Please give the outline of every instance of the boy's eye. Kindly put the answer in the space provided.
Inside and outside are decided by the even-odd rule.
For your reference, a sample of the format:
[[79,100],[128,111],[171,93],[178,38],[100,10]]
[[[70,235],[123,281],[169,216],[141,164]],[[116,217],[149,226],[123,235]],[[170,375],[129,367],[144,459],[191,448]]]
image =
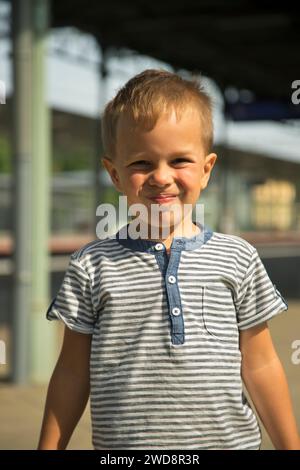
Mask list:
[[188,160],[190,159],[183,157],[179,157],[181,158],[177,158],[171,162],[174,164],[187,163],[191,162],[191,160]]
[[[171,161],[170,164],[176,165],[186,163],[190,163],[191,161],[191,160],[185,157],[180,157]],[[136,166],[140,167],[143,166],[147,166],[151,165],[151,162],[149,161],[144,160],[140,160],[138,161],[133,162],[128,166]]]
[[150,162],[142,160],[138,161],[136,161],[130,164],[129,166],[138,166],[149,165],[150,163]]

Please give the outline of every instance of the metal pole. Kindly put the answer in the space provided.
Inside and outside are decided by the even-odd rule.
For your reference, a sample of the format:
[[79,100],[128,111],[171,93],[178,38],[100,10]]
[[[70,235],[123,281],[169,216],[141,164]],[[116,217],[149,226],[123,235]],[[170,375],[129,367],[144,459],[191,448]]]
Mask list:
[[13,197],[14,211],[14,250],[13,297],[14,305],[13,309],[12,356],[12,378],[15,383],[25,383],[28,378],[29,359],[28,355],[29,335],[29,314],[31,306],[31,192],[32,185],[31,172],[32,134],[31,103],[32,86],[31,73],[32,68],[31,33],[31,0],[13,0],[13,79],[14,85],[13,108],[13,139],[14,173]]
[[222,174],[221,186],[222,190],[221,199],[221,203],[220,207],[221,209],[220,220],[218,230],[222,231],[226,233],[233,233],[235,230],[235,204],[236,200],[235,185],[236,184],[234,175],[233,170],[231,166],[231,156],[228,141],[227,131],[228,117],[225,112],[224,120],[223,129],[223,137],[224,135],[223,143],[222,156],[223,164],[221,168]]
[[103,111],[106,101],[107,70],[106,64],[107,56],[106,51],[103,51],[102,60],[99,67],[99,81],[100,85],[99,108],[99,116],[95,118],[95,141],[94,164],[94,192],[93,196],[94,201],[93,208],[93,219],[94,223],[93,228],[93,233],[95,236],[95,228],[98,221],[96,215],[96,211],[99,204],[103,202],[105,189],[101,180],[101,175],[104,170],[102,167],[101,160],[103,152],[103,149],[101,137],[101,115]]
[[32,257],[32,303],[30,323],[31,327],[30,350],[30,377],[32,381],[37,382],[48,381],[54,364],[56,328],[45,320],[45,315],[49,302],[49,257],[48,248],[50,217],[50,177],[51,173],[50,150],[50,114],[46,96],[46,83],[45,62],[46,40],[48,31],[49,11],[49,5],[48,0],[32,0],[33,20],[33,93],[32,97],[33,117],[33,133],[32,190],[32,240],[33,244]]

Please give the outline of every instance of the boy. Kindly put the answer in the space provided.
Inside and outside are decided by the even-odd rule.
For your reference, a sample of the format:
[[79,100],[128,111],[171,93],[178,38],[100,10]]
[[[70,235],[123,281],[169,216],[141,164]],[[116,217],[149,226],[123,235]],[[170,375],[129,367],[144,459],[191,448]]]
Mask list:
[[[129,205],[142,204],[148,217],[143,219],[148,234],[140,238],[130,236],[131,221],[125,228],[126,237],[118,235],[94,241],[73,254],[60,291],[47,312],[48,319],[61,319],[66,325],[62,350],[50,382],[39,446],[40,449],[64,449],[86,405],[90,391],[94,449],[260,449],[261,437],[257,420],[242,391],[242,378],[276,449],[299,449],[299,438],[285,376],[273,346],[266,321],[286,309],[287,305],[271,282],[256,251],[250,244],[238,237],[212,232],[201,225],[193,223],[191,212],[182,210],[187,206],[195,206],[201,192],[206,186],[217,157],[211,151],[213,130],[210,99],[197,84],[162,70],[147,70],[129,81],[105,108],[102,131],[105,153],[103,162],[117,190],[127,196]],[[155,204],[162,209],[161,219],[155,224],[150,211]],[[169,219],[169,234],[162,234]],[[152,228],[158,229],[157,235],[153,237]]]

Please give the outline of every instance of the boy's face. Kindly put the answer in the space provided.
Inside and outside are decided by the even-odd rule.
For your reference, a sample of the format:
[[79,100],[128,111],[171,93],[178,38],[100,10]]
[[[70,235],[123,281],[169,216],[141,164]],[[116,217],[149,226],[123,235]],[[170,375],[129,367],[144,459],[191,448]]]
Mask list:
[[217,156],[213,153],[206,155],[202,141],[200,116],[195,108],[191,107],[182,113],[181,118],[177,121],[175,111],[168,117],[164,115],[160,117],[155,126],[150,132],[134,127],[128,118],[123,117],[119,122],[117,131],[116,154],[113,162],[104,158],[103,163],[110,175],[116,189],[128,197],[128,205],[136,203],[144,204],[149,212],[152,204],[161,204],[165,210],[175,204],[182,207],[186,204],[190,204],[194,207],[202,190],[206,187]]

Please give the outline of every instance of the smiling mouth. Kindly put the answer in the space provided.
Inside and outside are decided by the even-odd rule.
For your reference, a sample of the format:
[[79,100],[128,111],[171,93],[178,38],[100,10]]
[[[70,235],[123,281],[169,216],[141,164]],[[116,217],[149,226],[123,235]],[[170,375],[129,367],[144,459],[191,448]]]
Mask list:
[[160,204],[162,204],[174,201],[177,197],[177,195],[157,195],[159,196],[150,197],[149,199],[154,202]]

